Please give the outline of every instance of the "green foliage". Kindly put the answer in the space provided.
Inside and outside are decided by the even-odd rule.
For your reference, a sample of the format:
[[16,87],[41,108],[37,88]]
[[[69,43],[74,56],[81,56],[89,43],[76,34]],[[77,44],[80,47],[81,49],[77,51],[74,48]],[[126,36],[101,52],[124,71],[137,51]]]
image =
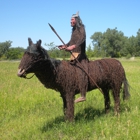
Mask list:
[[92,39],[92,41],[94,48],[94,52],[95,50],[98,54],[98,55],[103,57],[105,53],[106,56],[116,57],[127,56],[127,54],[131,54],[131,56],[139,56],[140,54],[140,29],[138,30],[137,35],[136,37],[133,36],[128,38],[124,36],[123,32],[117,30],[117,28],[113,29],[108,28],[104,33],[99,32],[95,32],[90,38]]
[[88,58],[94,57],[94,53],[91,47],[91,46],[90,44],[87,48],[86,53]]
[[0,42],[0,59],[6,52],[7,54],[7,52],[11,46],[12,41],[8,41],[4,42]]
[[70,57],[70,53],[63,50],[59,50],[58,48],[54,43],[54,42],[49,43],[51,44],[44,44],[48,47],[49,47],[48,53],[51,58],[62,58],[64,61],[65,59]]
[[131,57],[131,54],[129,54],[125,57],[128,59],[132,58]]
[[21,59],[23,55],[24,51],[24,49],[20,47],[16,48],[10,48],[5,55],[7,58],[7,59],[12,60],[17,59]]
[[[95,32],[90,38],[92,41],[93,47],[92,49],[91,45],[87,46],[86,52],[88,57],[88,58],[97,57],[114,57],[118,58],[123,57],[127,57],[128,55],[135,56],[140,56],[140,29],[138,29],[136,37],[135,36],[127,37],[123,35],[125,34],[121,31],[118,31],[117,28],[112,29],[108,28],[105,32]],[[11,46],[12,41],[7,41],[5,42],[0,42],[0,59],[19,59],[21,58],[24,51],[24,49],[22,48],[16,47],[18,48],[10,48]],[[53,43],[55,42],[50,42],[52,43],[46,44],[44,45],[48,47],[48,54],[49,54],[51,58],[60,58],[64,60],[70,58],[70,53],[63,50],[59,50],[55,44]]]
[[[16,74],[18,67],[19,63],[15,62],[0,62],[0,100],[0,139],[5,140],[71,140],[135,140],[140,140],[140,131],[139,127],[140,121],[139,117],[140,115],[140,95],[140,91],[139,87],[140,83],[139,71],[140,67],[140,57],[139,59],[132,60],[134,61],[128,60],[120,59],[125,69],[127,78],[131,87],[130,90],[131,96],[130,100],[123,102],[121,97],[121,110],[119,115],[115,117],[113,108],[114,104],[112,97],[111,98],[111,112],[107,115],[104,114],[104,101],[103,96],[97,89],[87,93],[87,100],[82,103],[75,104],[75,122],[71,123],[64,122],[64,118],[62,106],[63,106],[61,97],[57,92],[53,90],[47,89],[41,84],[35,76],[29,80],[17,77]],[[76,99],[79,95],[76,95]]]

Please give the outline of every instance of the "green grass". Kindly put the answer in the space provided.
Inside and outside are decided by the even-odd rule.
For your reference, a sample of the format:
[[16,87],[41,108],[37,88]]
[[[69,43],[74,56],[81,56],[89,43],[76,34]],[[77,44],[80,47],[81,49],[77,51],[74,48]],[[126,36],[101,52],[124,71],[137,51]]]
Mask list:
[[119,116],[115,116],[113,108],[114,106],[113,100],[111,97],[111,112],[107,115],[104,114],[104,104],[103,97],[99,90],[95,90],[88,93],[86,102],[80,103],[75,105],[75,122],[72,123],[64,122],[64,118],[62,108],[62,101],[58,92],[56,92],[53,90],[47,89],[40,83],[36,77],[29,80],[18,78],[16,74],[18,68],[19,62],[0,62],[0,140],[139,140],[140,138],[140,88],[140,59],[138,58],[132,61],[124,59],[120,59],[125,69],[127,78],[131,87],[130,88],[131,97],[130,100],[124,102],[121,98],[121,111]]

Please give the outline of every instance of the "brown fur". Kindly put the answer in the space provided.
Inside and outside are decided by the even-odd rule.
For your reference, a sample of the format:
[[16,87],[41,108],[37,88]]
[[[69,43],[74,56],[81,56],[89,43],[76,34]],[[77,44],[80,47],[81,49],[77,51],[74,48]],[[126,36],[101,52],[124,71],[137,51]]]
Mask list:
[[[38,43],[36,44],[32,44],[32,47],[37,47],[36,52],[38,52],[37,54],[27,50],[24,55],[19,66],[20,71],[18,72],[18,76],[23,77],[25,77],[27,73],[34,72],[37,77],[40,81],[46,88],[50,88],[60,92],[61,96],[63,100],[63,104],[65,119],[69,121],[73,121],[74,117],[74,99],[76,94],[80,93],[80,85],[84,82],[82,75],[81,76],[81,81],[80,83],[78,79],[76,73],[82,70],[72,65],[67,61],[61,61],[53,59],[50,59],[47,53],[43,48],[40,47],[41,43],[36,42]],[[124,84],[123,91],[124,95],[123,93],[124,99],[125,99],[129,97],[128,85],[124,69],[119,61],[115,59],[109,59],[104,59],[92,61],[89,62],[87,67],[89,68],[89,74],[99,87],[102,89],[105,103],[105,112],[107,113],[109,110],[110,106],[110,102],[109,91],[113,91],[112,92],[114,98],[115,104],[114,108],[116,113],[120,112],[119,111],[120,105],[120,90],[122,86],[122,84]],[[96,85],[89,79],[87,83],[88,87],[88,91],[95,89],[97,89]],[[25,72],[23,74],[22,71],[24,68]],[[28,47],[31,48],[31,45]]]

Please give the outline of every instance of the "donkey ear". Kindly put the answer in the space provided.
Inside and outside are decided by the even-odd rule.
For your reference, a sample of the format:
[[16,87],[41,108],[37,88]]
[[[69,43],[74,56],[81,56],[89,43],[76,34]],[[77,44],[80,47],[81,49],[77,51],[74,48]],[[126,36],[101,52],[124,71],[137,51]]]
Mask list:
[[41,40],[38,41],[40,45],[41,46],[42,41]]
[[33,44],[33,43],[31,39],[32,38],[28,38],[29,47],[30,46]]
[[40,40],[38,41],[37,42],[37,48],[40,49],[41,47],[41,42],[43,41]]

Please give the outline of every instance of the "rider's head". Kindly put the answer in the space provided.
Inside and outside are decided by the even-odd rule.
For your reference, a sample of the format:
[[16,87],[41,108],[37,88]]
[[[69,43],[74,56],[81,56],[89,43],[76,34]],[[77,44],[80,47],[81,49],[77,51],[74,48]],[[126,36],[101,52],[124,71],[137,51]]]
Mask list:
[[72,15],[71,20],[71,26],[73,27],[77,27],[75,26],[79,27],[84,24],[82,22],[82,21],[79,15],[79,12],[77,12],[77,13]]

